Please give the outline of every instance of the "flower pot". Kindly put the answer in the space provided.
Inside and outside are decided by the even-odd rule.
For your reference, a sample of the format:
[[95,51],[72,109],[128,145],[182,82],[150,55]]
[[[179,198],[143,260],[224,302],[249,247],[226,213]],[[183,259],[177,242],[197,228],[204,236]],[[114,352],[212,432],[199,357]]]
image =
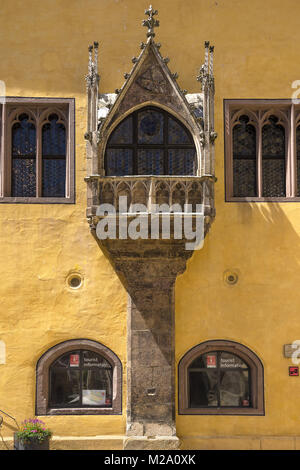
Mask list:
[[37,440],[33,440],[24,442],[24,441],[18,438],[16,433],[14,433],[14,450],[49,450],[49,439],[48,437],[41,442]]

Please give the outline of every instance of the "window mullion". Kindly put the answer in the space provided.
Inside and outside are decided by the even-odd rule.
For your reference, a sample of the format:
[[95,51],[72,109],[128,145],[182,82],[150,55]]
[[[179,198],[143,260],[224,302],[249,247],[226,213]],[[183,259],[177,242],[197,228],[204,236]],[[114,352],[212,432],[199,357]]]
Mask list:
[[5,117],[6,108],[5,107],[5,103],[3,103],[1,109],[1,143],[0,164],[1,165],[0,172],[0,197],[6,196],[5,191],[6,187],[5,180],[6,174],[5,149],[5,141],[6,143],[5,134],[5,126],[6,122]]
[[290,131],[287,137],[287,142],[288,157],[287,166],[287,197],[295,197],[297,193],[297,165],[296,158],[297,160],[296,149],[296,130],[295,111],[295,107],[292,102],[290,113]]
[[262,171],[262,124],[260,120],[258,124],[257,141],[257,193],[258,197],[262,197],[262,176],[263,178]]
[[36,187],[37,185],[36,192],[36,196],[38,197],[42,197],[42,127],[41,125],[37,120],[36,125]]

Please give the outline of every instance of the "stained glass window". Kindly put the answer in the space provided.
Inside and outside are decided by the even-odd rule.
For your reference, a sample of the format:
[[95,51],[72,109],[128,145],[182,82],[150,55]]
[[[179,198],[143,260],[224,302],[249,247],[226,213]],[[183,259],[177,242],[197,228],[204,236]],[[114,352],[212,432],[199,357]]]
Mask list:
[[66,164],[66,135],[65,126],[61,123],[58,122],[58,117],[55,113],[49,116],[49,122],[44,125],[42,129],[42,196],[47,197],[65,197]]
[[12,127],[12,175],[11,195],[14,197],[36,197],[36,129],[34,124],[30,120],[28,114],[23,114],[19,116],[19,120]]
[[196,151],[191,134],[188,131],[183,124],[166,112],[154,107],[147,107],[133,113],[122,121],[112,133],[108,141],[105,157],[106,176],[145,175],[195,175],[197,170],[196,165]]
[[206,354],[199,355],[188,367],[189,383],[189,407],[192,408],[214,407],[218,408],[223,407],[251,407],[250,384],[250,368],[239,356],[223,351],[213,351]]
[[243,114],[239,119],[239,123],[234,126],[233,131],[233,195],[237,197],[257,196],[256,171],[256,130],[254,126],[249,124],[249,117]]

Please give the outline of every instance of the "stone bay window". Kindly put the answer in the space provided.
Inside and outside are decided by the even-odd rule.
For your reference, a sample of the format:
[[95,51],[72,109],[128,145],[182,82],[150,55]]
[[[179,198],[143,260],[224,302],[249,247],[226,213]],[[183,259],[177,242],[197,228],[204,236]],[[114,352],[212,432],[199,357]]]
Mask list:
[[[98,210],[102,204],[111,204],[118,215],[126,215],[131,220],[136,214],[133,204],[143,204],[143,217],[151,217],[156,206],[164,204],[164,216],[168,210],[171,221],[173,216],[171,206],[176,203],[176,210],[184,214],[188,212],[193,221],[198,216],[203,218],[204,236],[208,231],[215,217],[214,200],[214,142],[216,135],[214,128],[214,102],[213,47],[206,41],[204,63],[197,78],[200,83],[199,93],[190,94],[180,88],[177,82],[178,75],[171,72],[168,66],[169,59],[161,55],[160,44],[156,42],[154,28],[160,24],[156,18],[157,12],[150,7],[146,12],[147,18],[142,24],[147,27],[147,41],[141,44],[140,56],[132,58],[133,67],[130,73],[124,73],[125,81],[122,87],[114,92],[99,93],[98,56],[98,42],[89,47],[89,61],[87,77],[88,121],[85,137],[87,141],[87,217],[91,230],[99,245],[111,260],[128,293],[127,431],[128,439],[137,443],[148,436],[163,436],[171,445],[177,446],[175,419],[174,301],[174,286],[177,275],[185,271],[186,263],[194,251],[186,249],[186,237],[177,238],[172,224],[169,238],[160,235],[154,239],[122,237],[116,230],[116,236],[99,239],[96,234],[97,224],[107,215]],[[125,208],[118,203],[125,195],[127,204]]]

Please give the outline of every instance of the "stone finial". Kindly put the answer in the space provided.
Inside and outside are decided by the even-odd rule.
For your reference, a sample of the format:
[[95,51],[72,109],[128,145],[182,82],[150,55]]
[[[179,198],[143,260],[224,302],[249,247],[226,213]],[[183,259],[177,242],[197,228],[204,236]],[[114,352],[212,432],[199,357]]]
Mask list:
[[209,74],[212,78],[213,74],[213,58],[214,46],[210,46],[209,49],[210,54],[209,67]]
[[213,67],[213,58],[214,46],[210,46],[210,45],[209,41],[205,41],[204,45],[205,49],[205,51],[204,64],[201,66],[197,80],[201,82],[202,84],[202,88],[203,88],[207,85],[213,89],[214,88]]
[[152,39],[155,35],[154,30],[154,28],[159,26],[159,20],[154,19],[154,16],[158,14],[158,11],[153,9],[151,4],[148,10],[145,10],[145,15],[147,15],[150,17],[146,20],[143,20],[142,25],[147,27],[148,29],[147,36],[148,38],[152,37]]
[[[88,69],[88,73],[85,77],[87,85],[87,89],[92,88],[97,84],[99,80],[98,69],[98,46],[99,46],[98,42],[94,42],[94,44],[89,46],[88,49],[89,54]],[[93,55],[93,51],[94,53],[94,58]]]

